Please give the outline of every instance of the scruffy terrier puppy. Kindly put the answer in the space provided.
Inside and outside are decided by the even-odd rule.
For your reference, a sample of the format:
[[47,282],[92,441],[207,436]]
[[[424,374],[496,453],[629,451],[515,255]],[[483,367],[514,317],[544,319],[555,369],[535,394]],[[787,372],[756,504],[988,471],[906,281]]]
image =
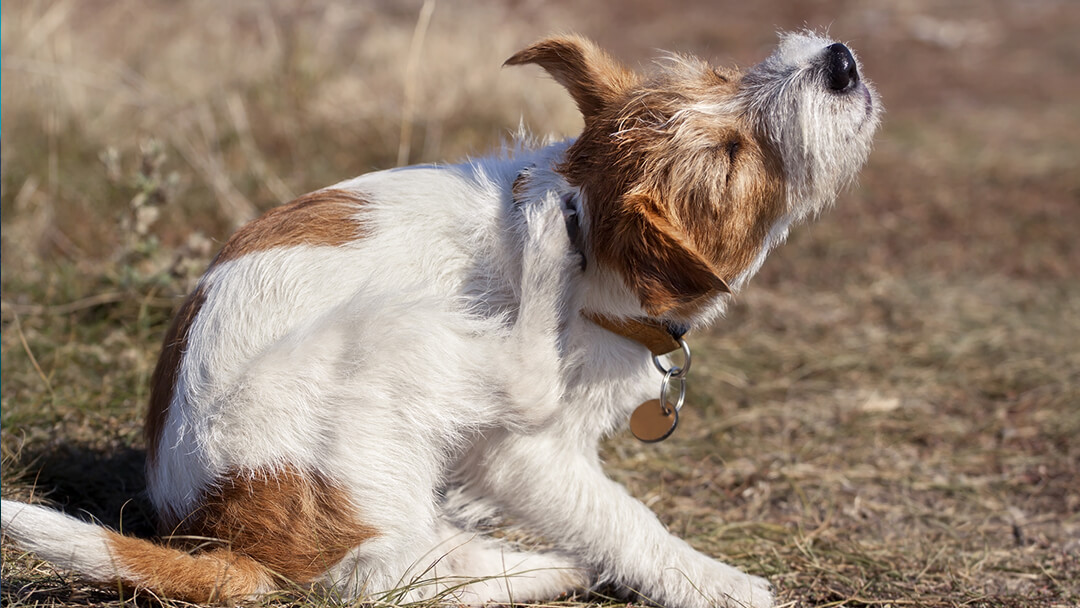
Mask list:
[[[156,542],[128,537],[42,507],[3,502],[3,531],[19,545],[90,580],[147,589],[158,595],[199,602],[246,597],[298,585],[346,598],[432,599],[475,604],[541,600],[597,584],[615,584],[665,607],[771,606],[770,584],[701,554],[668,532],[652,512],[604,475],[596,452],[599,440],[624,428],[635,409],[651,420],[633,431],[646,440],[662,439],[674,427],[684,370],[659,354],[678,347],[681,334],[713,322],[795,224],[825,209],[866,160],[882,106],[847,46],[808,32],[783,35],[775,53],[747,71],[715,68],[693,57],[670,55],[647,75],[628,70],[582,37],[546,38],[514,55],[506,64],[539,64],[568,90],[585,119],[578,138],[542,147],[522,139],[513,151],[456,165],[415,166],[363,175],[278,207],[238,231],[222,249],[175,317],[156,369],[146,427],[148,490],[166,539]],[[475,531],[498,515],[551,541],[556,551],[530,551]]]

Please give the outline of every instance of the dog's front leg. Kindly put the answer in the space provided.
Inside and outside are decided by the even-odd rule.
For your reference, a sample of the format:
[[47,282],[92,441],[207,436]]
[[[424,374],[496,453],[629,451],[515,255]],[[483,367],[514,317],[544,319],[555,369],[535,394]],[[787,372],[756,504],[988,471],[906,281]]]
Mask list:
[[534,529],[596,570],[600,581],[618,583],[661,605],[674,608],[747,607],[763,608],[774,605],[769,583],[699,553],[682,540],[670,534],[651,511],[603,473],[593,445],[588,442],[567,441],[565,434],[553,429],[532,436],[508,435],[487,448],[478,485],[524,525]]

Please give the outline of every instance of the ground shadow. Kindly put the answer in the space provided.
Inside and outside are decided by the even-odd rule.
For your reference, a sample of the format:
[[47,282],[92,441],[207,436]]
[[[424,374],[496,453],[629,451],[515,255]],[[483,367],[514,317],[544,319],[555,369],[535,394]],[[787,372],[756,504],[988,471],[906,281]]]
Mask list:
[[82,519],[95,521],[126,534],[142,537],[152,536],[155,532],[154,513],[147,496],[144,468],[146,450],[127,447],[102,448],[62,440],[41,446],[26,446],[20,455],[20,460],[27,464],[26,481],[32,484],[38,497],[43,498],[53,506]]

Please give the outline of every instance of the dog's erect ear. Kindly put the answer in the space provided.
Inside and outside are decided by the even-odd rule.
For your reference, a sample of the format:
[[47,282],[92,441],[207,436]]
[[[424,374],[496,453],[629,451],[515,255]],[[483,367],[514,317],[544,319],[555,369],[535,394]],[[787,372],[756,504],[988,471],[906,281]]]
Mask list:
[[637,76],[612,58],[587,39],[572,34],[544,39],[516,53],[506,61],[503,65],[537,64],[550,73],[552,77],[569,91],[586,121],[592,119],[624,91],[636,83]]
[[627,199],[620,215],[612,219],[614,224],[603,260],[616,268],[639,297],[643,307],[650,315],[658,316],[678,306],[688,304],[702,297],[719,292],[730,292],[729,286],[712,268],[710,264],[686,242],[651,197],[634,194]]

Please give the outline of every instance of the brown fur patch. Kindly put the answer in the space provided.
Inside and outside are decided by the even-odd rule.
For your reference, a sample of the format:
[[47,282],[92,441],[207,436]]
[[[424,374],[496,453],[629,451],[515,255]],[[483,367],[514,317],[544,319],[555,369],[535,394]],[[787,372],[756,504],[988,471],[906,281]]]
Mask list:
[[597,252],[597,258],[622,273],[628,284],[639,296],[643,306],[650,315],[658,315],[677,307],[688,305],[707,294],[729,290],[726,284],[709,265],[680,235],[653,199],[642,196],[623,197],[626,208],[622,210],[609,238],[605,240],[594,231],[594,242],[607,242],[602,254]]
[[302,473],[291,467],[283,470],[268,472],[234,471],[224,478],[202,498],[200,506],[176,527],[176,534],[221,540],[234,552],[251,558],[275,574],[298,583],[310,582],[344,557],[348,551],[376,535],[376,531],[358,521],[352,504],[344,491],[324,476],[316,473]]
[[238,258],[251,253],[276,248],[300,246],[340,246],[363,236],[363,228],[355,217],[366,200],[353,193],[338,189],[326,189],[307,194],[287,204],[271,209],[262,216],[239,229],[226,243],[211,264],[217,264]]
[[714,70],[691,62],[679,65],[682,71],[666,74],[641,89],[627,92],[624,100],[586,124],[585,131],[569,150],[561,168],[568,180],[586,193],[592,229],[593,254],[598,262],[618,271],[638,294],[644,307],[653,315],[676,309],[685,314],[695,301],[723,289],[722,282],[733,279],[752,264],[773,224],[782,216],[786,205],[781,164],[776,153],[759,142],[751,127],[732,116],[687,109],[695,105],[718,107],[735,93],[737,79],[719,78]]
[[189,295],[181,305],[163,339],[162,350],[151,378],[149,405],[144,426],[144,434],[147,444],[147,458],[151,463],[156,459],[162,434],[175,389],[176,381],[182,357],[186,347],[189,332],[195,318],[205,301],[205,288],[201,285]]
[[145,589],[159,597],[198,603],[208,603],[230,598],[239,598],[270,590],[274,587],[273,580],[267,570],[250,558],[225,548],[218,548],[192,555],[179,549],[109,532],[109,541],[114,557],[124,573],[120,582],[136,589]]
[[661,71],[647,79],[629,73],[597,49],[578,40],[555,39],[539,43],[511,58],[511,63],[538,62],[572,93],[585,118],[585,127],[559,168],[570,184],[583,190],[589,215],[591,256],[602,265],[620,273],[650,314],[689,314],[705,297],[726,289],[726,283],[751,266],[772,227],[786,210],[783,170],[778,154],[744,118],[725,112],[724,104],[735,96],[742,74],[735,70],[719,70],[697,60],[683,57],[667,62]]

